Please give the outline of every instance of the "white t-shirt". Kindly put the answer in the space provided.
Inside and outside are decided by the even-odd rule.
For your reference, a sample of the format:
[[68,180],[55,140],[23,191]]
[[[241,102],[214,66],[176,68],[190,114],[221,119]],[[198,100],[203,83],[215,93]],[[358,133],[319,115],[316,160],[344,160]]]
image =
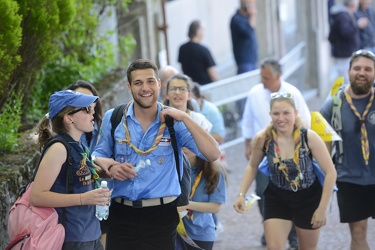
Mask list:
[[[242,134],[245,139],[252,139],[256,133],[263,129],[270,124],[271,120],[270,114],[270,101],[271,99],[270,94],[271,94],[270,90],[266,89],[262,83],[260,83],[251,88],[247,97],[242,121]],[[299,117],[301,117],[306,128],[310,128],[311,120],[311,116],[310,111],[300,91],[294,86],[282,80],[280,88],[278,92],[287,92],[293,94],[296,107],[299,113]]]
[[190,115],[193,120],[205,130],[205,131],[209,133],[211,130],[213,125],[209,122],[205,116],[199,113],[194,111],[190,111]]

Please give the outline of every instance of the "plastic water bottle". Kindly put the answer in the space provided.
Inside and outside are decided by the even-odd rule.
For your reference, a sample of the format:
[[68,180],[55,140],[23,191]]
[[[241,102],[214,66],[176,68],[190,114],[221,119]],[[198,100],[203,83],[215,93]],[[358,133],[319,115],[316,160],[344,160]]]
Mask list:
[[135,172],[139,172],[141,169],[151,165],[151,161],[148,159],[144,160],[140,160],[138,163],[133,169]]
[[[108,205],[104,206],[96,205],[96,216],[100,221],[105,220],[107,220],[109,213],[109,207]],[[107,185],[107,181],[102,181],[101,184],[101,188],[108,188]]]

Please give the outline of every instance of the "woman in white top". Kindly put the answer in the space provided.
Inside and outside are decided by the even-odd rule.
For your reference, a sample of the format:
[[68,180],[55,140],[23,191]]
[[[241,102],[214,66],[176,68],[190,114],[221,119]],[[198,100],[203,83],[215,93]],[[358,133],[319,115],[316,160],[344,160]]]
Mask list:
[[208,132],[210,132],[212,125],[206,118],[205,116],[197,112],[193,111],[194,107],[190,99],[192,98],[191,87],[192,89],[192,83],[191,78],[185,75],[181,74],[176,74],[169,79],[167,83],[166,90],[167,90],[166,97],[164,104],[188,113],[196,123],[197,123]]

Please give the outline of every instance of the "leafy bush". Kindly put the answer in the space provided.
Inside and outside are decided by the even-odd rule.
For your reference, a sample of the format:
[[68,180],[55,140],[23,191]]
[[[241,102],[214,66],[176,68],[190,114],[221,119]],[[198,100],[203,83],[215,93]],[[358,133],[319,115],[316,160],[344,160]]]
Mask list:
[[[107,34],[99,34],[97,30],[101,16],[107,7],[125,8],[133,0],[10,0],[0,0],[0,6],[6,6],[0,17],[0,69],[0,108],[2,129],[0,135],[1,150],[12,150],[12,143],[16,144],[16,140],[21,123],[36,123],[47,110],[49,96],[55,91],[61,90],[71,83],[79,79],[83,79],[94,83],[98,81],[112,69],[116,67],[116,58],[113,45],[109,42],[108,37],[112,31]],[[135,46],[132,37],[119,38],[119,43],[126,48],[119,48],[120,52],[126,51],[128,54]]]
[[[94,84],[110,71],[117,67],[117,55],[114,54],[115,49],[113,44],[109,41],[108,37],[115,31],[111,30],[104,34],[98,33],[97,30],[101,16],[106,14],[110,15],[111,13],[102,10],[114,4],[118,1],[104,1],[101,6],[99,3],[95,4],[92,0],[77,0],[76,5],[76,10],[79,14],[75,16],[72,26],[64,33],[60,41],[62,53],[57,55],[53,60],[43,67],[42,71],[38,79],[37,88],[34,89],[33,96],[38,97],[33,99],[41,100],[42,106],[37,104],[32,106],[36,109],[42,108],[46,112],[46,104],[50,95],[55,91],[63,89],[68,85],[80,79],[83,79]],[[126,50],[127,53],[135,49],[134,40],[131,36],[119,39],[121,51]],[[126,4],[131,1],[127,0],[122,3],[122,8],[126,7]],[[31,114],[36,114],[41,113],[36,110]]]
[[21,117],[22,111],[21,107],[22,101],[22,95],[17,95],[13,92],[5,106],[0,115],[0,123],[2,127],[0,131],[0,155],[2,152],[11,151],[17,144],[18,134],[18,130],[21,125]]
[[[71,24],[76,13],[74,7],[75,0],[13,0],[17,7],[16,12],[12,14],[21,18],[16,29],[7,25],[0,24],[5,30],[4,34],[15,32],[13,33],[17,34],[19,30],[21,40],[20,45],[16,50],[16,55],[13,56],[20,59],[20,63],[13,66],[15,66],[11,72],[5,80],[1,81],[0,110],[1,113],[11,95],[22,93],[22,103],[21,107],[24,114],[30,110],[30,102],[33,98],[31,90],[35,89],[35,79],[43,65],[50,61],[61,50],[58,41],[62,34]],[[24,115],[21,122],[26,122],[24,118],[28,117]],[[5,69],[0,67],[0,73]],[[0,27],[0,34],[3,33]],[[8,39],[7,35],[4,39]]]
[[0,0],[1,11],[0,20],[0,61],[0,95],[4,95],[4,84],[9,77],[13,69],[17,67],[21,60],[20,54],[18,56],[18,51],[21,45],[21,40],[22,32],[21,25],[22,17],[18,13],[19,6],[15,1],[11,0]]

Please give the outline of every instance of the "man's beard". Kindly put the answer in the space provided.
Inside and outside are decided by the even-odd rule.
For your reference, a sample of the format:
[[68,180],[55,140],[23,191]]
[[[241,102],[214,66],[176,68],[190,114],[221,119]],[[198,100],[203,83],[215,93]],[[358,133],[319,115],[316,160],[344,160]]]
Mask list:
[[373,86],[373,82],[367,81],[366,84],[362,85],[357,84],[355,79],[350,84],[351,89],[355,95],[361,95],[368,94]]
[[149,108],[153,107],[154,102],[150,104],[146,104],[142,103],[139,99],[138,101],[138,98],[135,98],[133,94],[133,99],[136,104],[142,108],[148,109]]

